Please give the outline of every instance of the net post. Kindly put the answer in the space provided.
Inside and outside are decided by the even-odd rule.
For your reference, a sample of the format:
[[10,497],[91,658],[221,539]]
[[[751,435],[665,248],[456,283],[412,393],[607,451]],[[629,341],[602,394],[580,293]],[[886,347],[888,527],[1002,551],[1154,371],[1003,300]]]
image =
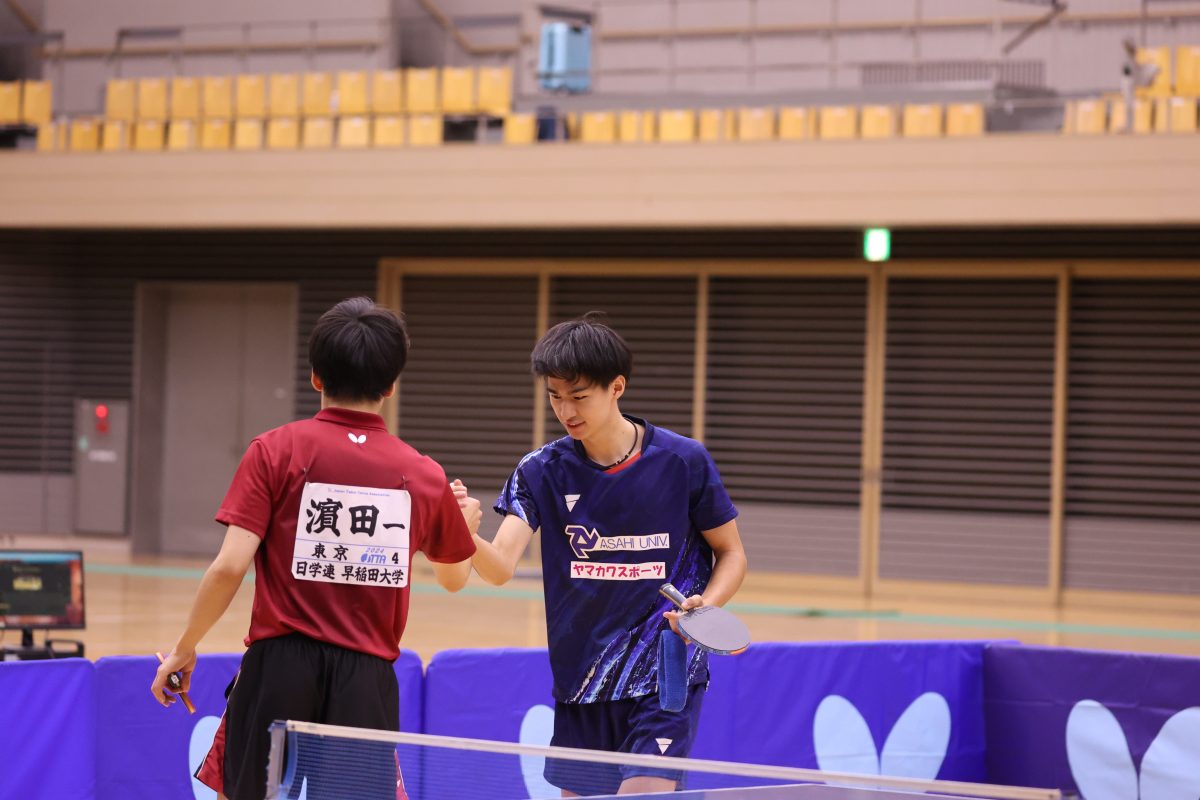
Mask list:
[[265,800],[279,800],[279,791],[284,775],[287,728],[287,723],[282,721],[275,721],[270,726],[269,731],[270,743],[268,755],[267,778],[267,789]]

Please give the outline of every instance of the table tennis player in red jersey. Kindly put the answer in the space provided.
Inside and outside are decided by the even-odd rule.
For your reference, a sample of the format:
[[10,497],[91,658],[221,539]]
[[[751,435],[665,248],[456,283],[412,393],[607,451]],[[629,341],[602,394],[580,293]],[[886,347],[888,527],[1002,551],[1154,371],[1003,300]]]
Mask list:
[[[199,643],[228,607],[252,562],[255,566],[255,593],[246,650],[211,751],[195,777],[231,800],[260,800],[265,795],[270,722],[289,719],[384,730],[398,730],[398,687],[393,668],[408,611],[411,554],[419,549],[431,562],[438,583],[453,593],[468,581],[475,546],[472,539],[481,519],[479,504],[458,484],[451,487],[442,468],[387,431],[380,412],[405,363],[409,342],[403,320],[365,297],[339,302],[319,319],[309,340],[313,387],[323,396],[318,415],[263,433],[251,442],[215,519],[229,527],[220,551],[204,575],[184,631],[158,670],[150,690],[162,705],[171,705],[176,697],[166,686],[171,673],[180,672],[182,692],[188,690]],[[383,746],[378,769],[398,778],[393,747]],[[318,776],[309,776],[308,798],[337,797],[336,788],[317,785]]]

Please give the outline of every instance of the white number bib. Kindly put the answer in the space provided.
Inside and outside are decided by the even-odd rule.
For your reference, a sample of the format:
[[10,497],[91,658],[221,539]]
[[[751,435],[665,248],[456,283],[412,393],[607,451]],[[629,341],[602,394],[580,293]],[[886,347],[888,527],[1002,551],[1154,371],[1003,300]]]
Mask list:
[[411,497],[408,491],[359,487],[306,482],[302,495],[293,556],[292,571],[294,579],[331,583],[391,587],[408,586],[411,509]]

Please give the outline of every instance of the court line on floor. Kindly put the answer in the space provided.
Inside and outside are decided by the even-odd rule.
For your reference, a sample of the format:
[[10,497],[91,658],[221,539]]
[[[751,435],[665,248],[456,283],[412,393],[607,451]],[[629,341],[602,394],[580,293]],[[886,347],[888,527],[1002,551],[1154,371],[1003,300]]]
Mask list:
[[[779,604],[735,603],[728,606],[730,610],[743,614],[817,619],[830,618],[853,620],[876,620],[895,623],[949,627],[969,627],[1047,633],[1068,633],[1153,639],[1200,641],[1200,631],[1195,631],[1057,622],[1046,622],[961,616],[917,614],[886,610],[846,610]],[[85,572],[138,577],[200,579],[205,570],[197,568],[87,563]],[[531,601],[543,601],[542,591],[514,587],[466,586],[458,594],[469,596]],[[439,594],[445,592],[440,587],[427,583],[412,584],[411,591],[420,594]],[[246,581],[254,581],[252,572],[246,576]]]

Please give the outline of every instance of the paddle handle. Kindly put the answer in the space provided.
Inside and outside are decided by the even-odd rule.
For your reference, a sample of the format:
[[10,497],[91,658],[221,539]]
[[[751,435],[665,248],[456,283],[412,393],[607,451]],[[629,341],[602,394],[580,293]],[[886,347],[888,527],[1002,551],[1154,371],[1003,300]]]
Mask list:
[[670,583],[664,583],[659,590],[660,594],[670,600],[677,607],[682,609],[687,598],[681,593]]

